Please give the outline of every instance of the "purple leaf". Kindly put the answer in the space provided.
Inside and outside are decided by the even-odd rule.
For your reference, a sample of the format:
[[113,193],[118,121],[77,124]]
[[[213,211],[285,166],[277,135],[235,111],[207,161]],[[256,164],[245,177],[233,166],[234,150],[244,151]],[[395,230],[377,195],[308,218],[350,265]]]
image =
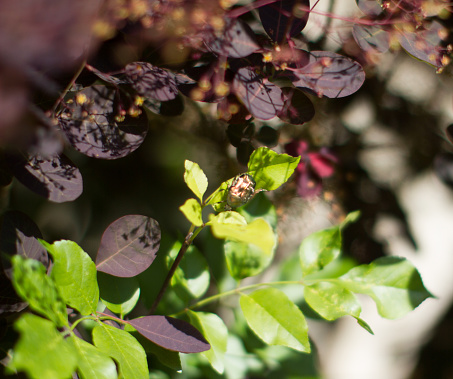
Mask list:
[[151,218],[139,215],[128,215],[120,218],[108,226],[103,235],[96,259],[97,270],[119,277],[132,277],[137,275],[145,270],[151,265],[154,260],[160,244],[161,234],[158,222]]
[[382,53],[386,52],[390,46],[390,34],[379,26],[353,25],[353,36],[359,46],[362,50],[367,51],[374,49]]
[[0,296],[0,315],[16,312],[20,312],[28,306],[28,303],[23,301],[16,293],[10,280],[5,274],[4,272],[0,271],[0,287],[1,291]]
[[79,197],[83,190],[83,186],[82,177],[78,169],[67,157],[63,155],[45,158],[37,155],[31,157],[27,159],[23,156],[13,155],[9,155],[7,160],[11,170],[18,180],[32,191],[46,198],[51,201],[59,203],[63,202],[72,201]]
[[260,48],[250,27],[242,21],[238,19],[233,19],[227,18],[225,21],[225,27],[220,36],[216,36],[214,32],[205,34],[204,41],[209,50],[219,55],[226,56],[233,58],[239,58],[247,56],[259,50]]
[[259,8],[259,15],[264,28],[271,39],[278,43],[284,42],[287,38],[291,38],[299,34],[304,28],[308,20],[310,4],[308,0],[279,0]]
[[17,211],[8,211],[3,216],[0,234],[0,250],[2,253],[1,259],[4,271],[8,278],[11,278],[12,273],[11,270],[10,257],[17,254],[21,255],[27,258],[38,260],[47,267],[49,262],[48,257],[47,250],[39,243],[38,238],[42,238],[42,234],[36,224],[25,214]]
[[[146,114],[132,105],[127,97],[121,98],[119,92],[115,89],[100,85],[96,85],[84,89],[75,95],[75,101],[69,103],[59,118],[60,125],[70,143],[74,148],[87,156],[106,159],[117,159],[128,155],[138,148],[145,138],[147,131],[147,119]],[[127,112],[138,109],[138,117],[131,117]]]
[[142,335],[154,343],[166,349],[186,353],[196,353],[208,350],[210,349],[210,345],[198,330],[190,324],[182,320],[177,319],[165,316],[148,316],[131,320],[128,322]]
[[319,96],[324,96],[330,98],[338,98],[348,96],[357,91],[362,85],[365,79],[365,74],[361,66],[356,62],[351,59],[332,52],[324,51],[314,51],[310,53],[310,58],[308,64],[303,67],[294,70],[293,72],[296,78],[292,83],[297,87],[304,88],[312,91]]
[[383,12],[383,8],[382,7],[378,2],[377,0],[356,0],[358,6],[360,10],[364,13],[369,16],[377,16]]
[[283,94],[280,88],[261,76],[255,73],[253,69],[249,67],[238,69],[233,82],[233,90],[236,95],[248,109],[253,116],[259,119],[266,120],[270,119],[277,115],[283,108],[284,104],[283,98]]
[[309,98],[300,90],[295,88],[289,87],[282,88],[285,99],[284,108],[278,113],[278,117],[284,121],[291,124],[300,125],[311,120],[315,114],[315,110],[313,104]]
[[134,62],[129,64],[125,68],[125,73],[127,80],[137,92],[140,95],[148,99],[163,101],[168,101],[174,99],[178,93],[177,87],[174,74],[168,71],[152,65],[152,64],[145,62]]

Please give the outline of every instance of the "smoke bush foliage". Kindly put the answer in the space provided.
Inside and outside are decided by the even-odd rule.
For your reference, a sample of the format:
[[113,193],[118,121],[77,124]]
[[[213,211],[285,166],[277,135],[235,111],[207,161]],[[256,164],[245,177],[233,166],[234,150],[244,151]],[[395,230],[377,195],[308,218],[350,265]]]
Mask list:
[[[23,371],[31,378],[66,378],[76,374],[81,378],[147,378],[155,369],[170,375],[192,364],[198,368],[193,377],[216,373],[237,377],[267,371],[265,346],[280,345],[305,354],[312,352],[306,316],[332,321],[347,315],[356,319],[359,325],[372,334],[372,328],[360,316],[362,307],[355,294],[366,294],[376,302],[380,316],[391,319],[402,317],[430,296],[413,264],[400,257],[384,257],[352,267],[342,255],[343,229],[358,221],[358,211],[340,217],[338,225],[315,233],[301,241],[296,259],[298,270],[280,269],[277,280],[243,285],[241,280],[259,275],[272,264],[278,243],[277,210],[265,193],[280,189],[295,172],[296,193],[303,197],[321,194],[322,179],[334,175],[338,157],[327,148],[309,149],[309,142],[295,139],[284,147],[274,120],[297,129],[315,117],[317,105],[329,98],[334,102],[358,92],[366,78],[364,67],[370,67],[374,55],[401,48],[440,72],[450,61],[449,5],[444,1],[356,0],[359,17],[351,19],[350,48],[340,52],[322,50],[327,28],[319,41],[308,40],[303,31],[317,7],[308,0],[267,0],[245,1],[179,0],[69,1],[0,2],[0,172],[4,188],[15,178],[47,201],[59,203],[75,201],[84,191],[81,170],[68,158],[79,153],[93,159],[113,160],[125,158],[141,147],[156,119],[182,115],[187,105],[200,104],[199,111],[214,110],[224,139],[235,148],[238,162],[248,167],[245,174],[228,179],[207,196],[208,178],[196,162],[185,160],[184,181],[194,195],[181,204],[166,204],[170,208],[179,208],[191,226],[183,239],[164,240],[159,221],[145,215],[126,215],[112,222],[103,233],[97,254],[87,254],[75,241],[63,240],[47,243],[36,224],[25,214],[4,207],[0,239],[2,258],[0,309],[5,330],[3,366],[10,376]],[[193,241],[206,229],[220,242],[227,271],[214,280],[212,263]],[[233,320],[227,323],[219,309],[232,298],[237,302],[230,310]],[[146,281],[157,289],[151,294],[141,294]],[[296,286],[301,296],[295,300],[285,288]],[[234,288],[216,280],[236,282]]]

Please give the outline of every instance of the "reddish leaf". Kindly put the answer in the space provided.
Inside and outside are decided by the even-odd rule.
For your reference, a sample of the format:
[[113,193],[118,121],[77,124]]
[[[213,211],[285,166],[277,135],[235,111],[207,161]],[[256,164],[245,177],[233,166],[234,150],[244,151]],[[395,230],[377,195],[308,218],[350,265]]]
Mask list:
[[59,118],[60,126],[65,133],[70,144],[77,150],[91,157],[107,159],[115,159],[123,157],[131,153],[141,145],[147,133],[147,118],[145,112],[141,112],[137,118],[127,115],[132,106],[127,98],[121,98],[119,92],[115,89],[100,85],[96,85],[84,89],[77,94],[74,101],[68,104],[66,108]]
[[214,32],[207,33],[204,39],[205,43],[210,50],[215,53],[223,56],[227,56],[233,58],[239,58],[247,56],[259,50],[260,48],[250,27],[241,20],[229,18],[225,20],[225,27],[221,35],[216,36]]
[[178,93],[177,87],[174,74],[168,71],[152,65],[152,64],[145,62],[135,62],[128,64],[125,68],[125,73],[127,80],[137,92],[139,95],[152,100],[166,101],[174,99]]
[[272,39],[278,43],[284,42],[287,38],[291,38],[299,34],[304,28],[308,20],[309,14],[308,10],[310,6],[309,0],[278,0],[274,2],[259,8],[259,15],[264,28],[266,32]]
[[281,89],[285,97],[285,101],[283,109],[278,113],[278,117],[284,121],[291,124],[300,125],[311,120],[315,114],[315,110],[313,104],[309,98],[300,90],[295,88],[290,87],[286,87]]
[[358,6],[361,11],[367,15],[372,16],[377,16],[383,12],[383,9],[381,5],[377,0],[356,0]]
[[374,49],[382,53],[386,52],[390,46],[390,35],[388,32],[377,26],[355,25],[353,27],[353,36],[360,48],[367,51]]
[[139,215],[127,215],[115,221],[109,225],[102,236],[101,243],[96,259],[97,270],[119,277],[132,277],[137,275],[145,270],[151,265],[154,260],[160,244],[161,234],[158,222],[151,218]]
[[82,177],[78,169],[68,158],[63,155],[44,158],[38,155],[32,156],[27,159],[23,156],[15,155],[8,155],[7,160],[11,170],[17,179],[28,188],[39,195],[44,197],[51,201],[59,203],[63,202],[72,201],[79,197],[83,190],[83,186]]
[[292,83],[297,87],[309,89],[319,96],[324,96],[330,98],[336,98],[348,96],[357,91],[362,85],[365,79],[365,74],[361,66],[356,62],[351,59],[332,52],[324,51],[312,51],[310,55],[309,63],[305,66],[294,70],[296,78]]
[[281,89],[266,79],[255,73],[253,69],[249,67],[245,67],[238,70],[233,82],[233,90],[236,95],[248,109],[253,116],[259,119],[266,120],[270,119],[277,115],[283,108],[284,105],[283,96]]
[[198,330],[190,324],[182,320],[177,319],[165,316],[148,316],[131,320],[128,322],[142,335],[154,343],[168,350],[186,353],[196,353],[208,350],[210,349],[210,345]]

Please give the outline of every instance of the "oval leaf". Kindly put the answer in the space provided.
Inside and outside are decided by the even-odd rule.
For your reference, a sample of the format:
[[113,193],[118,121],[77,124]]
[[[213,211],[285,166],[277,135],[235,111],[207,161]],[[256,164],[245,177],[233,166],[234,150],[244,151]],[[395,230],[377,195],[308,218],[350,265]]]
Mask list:
[[206,176],[203,171],[197,163],[192,162],[188,160],[185,160],[185,167],[184,180],[187,185],[196,196],[202,201],[203,196],[207,189],[208,185],[208,181]]
[[98,280],[102,302],[106,305],[108,309],[114,313],[119,314],[122,318],[132,310],[138,302],[140,295],[140,289],[138,281],[135,277],[131,278],[122,278],[116,277],[100,272],[98,274]]
[[386,52],[390,47],[390,34],[378,26],[368,25],[362,25],[358,24],[353,26],[353,36],[360,48],[365,51],[373,50],[374,49],[382,53]]
[[308,89],[320,96],[324,96],[330,98],[338,98],[348,96],[357,91],[362,85],[365,79],[365,74],[360,64],[351,59],[332,52],[324,51],[311,51],[309,61],[305,66],[295,69],[293,72],[296,78],[293,82],[294,86]]
[[194,327],[185,321],[165,316],[148,316],[131,320],[128,322],[143,336],[158,345],[169,350],[185,353],[196,353],[209,350],[210,346],[201,333]]
[[202,217],[202,209],[200,204],[196,199],[190,198],[192,199],[188,199],[182,206],[178,207],[190,223],[196,226],[202,226],[203,222]]
[[97,282],[97,274],[95,265],[88,254],[82,250],[82,248],[72,241],[56,241],[53,245],[41,240],[41,242],[52,256],[54,264],[52,268],[51,275],[55,282],[62,296],[68,305],[77,310],[83,315],[88,315],[96,311],[99,300],[99,288]]
[[270,345],[280,345],[289,347],[299,351],[310,353],[310,346],[308,338],[308,327],[304,316],[300,310],[282,291],[272,288],[266,288],[254,292],[250,295],[242,295],[240,299],[240,305],[249,326],[263,341]]
[[147,133],[147,118],[145,112],[141,112],[138,117],[131,117],[127,112],[133,108],[128,97],[121,98],[117,89],[99,85],[84,89],[76,94],[74,101],[70,102],[59,117],[59,123],[69,142],[75,149],[90,157],[106,159],[117,159],[128,155],[138,148],[144,140]]
[[125,277],[130,277],[135,276],[147,269],[153,262],[160,245],[161,235],[159,224],[156,220],[145,216],[137,215],[127,215],[113,222],[105,231],[102,237],[100,247],[96,259],[96,266],[98,270],[114,276]]
[[300,90],[295,88],[289,87],[282,88],[284,96],[284,105],[282,109],[278,114],[278,117],[284,121],[291,124],[300,125],[311,120],[315,114],[315,110],[313,104],[309,98]]

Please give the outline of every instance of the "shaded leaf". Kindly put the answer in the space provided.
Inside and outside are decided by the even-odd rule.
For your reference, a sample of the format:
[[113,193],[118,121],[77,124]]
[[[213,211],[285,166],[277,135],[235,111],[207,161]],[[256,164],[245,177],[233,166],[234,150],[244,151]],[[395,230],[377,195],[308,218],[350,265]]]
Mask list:
[[293,70],[295,77],[293,81],[294,86],[307,89],[312,91],[319,96],[324,96],[330,98],[338,98],[348,96],[357,91],[362,85],[365,79],[365,74],[360,64],[351,59],[332,52],[324,51],[311,51],[309,62],[304,66]]
[[390,34],[385,30],[378,26],[370,25],[363,25],[357,24],[353,26],[353,35],[355,40],[362,50],[367,51],[374,49],[382,53],[386,52],[390,47]]
[[236,156],[239,163],[243,165],[246,165],[250,158],[250,157],[254,150],[254,147],[250,141],[241,141],[238,146],[236,152]]
[[39,195],[44,197],[51,201],[59,203],[68,201],[72,201],[78,198],[83,190],[82,176],[79,170],[66,156],[62,155],[49,158],[44,158],[40,156],[35,156],[27,157],[15,155],[8,155],[7,160],[11,170],[17,179],[28,188]]
[[138,215],[128,215],[120,218],[112,223],[104,232],[96,259],[96,269],[114,276],[125,277],[130,277],[135,276],[147,269],[154,260],[160,244],[161,234],[159,225],[157,221],[149,217]]
[[300,90],[295,88],[289,87],[283,87],[282,91],[284,95],[284,105],[280,112],[278,113],[278,117],[284,121],[291,124],[300,125],[311,120],[315,114],[315,110],[313,104],[309,98]]
[[249,295],[243,294],[240,299],[240,305],[248,324],[255,334],[265,342],[270,345],[283,345],[305,353],[310,353],[310,346],[308,338],[308,327],[304,316],[298,307],[281,291],[274,288],[267,288],[258,290]]
[[167,101],[175,99],[178,91],[174,74],[164,69],[154,66],[147,62],[134,62],[127,65],[124,70],[125,74],[127,80],[137,92],[140,95],[148,99],[162,101]]
[[361,307],[359,302],[355,295],[352,292],[338,284],[329,282],[320,282],[304,287],[304,297],[309,306],[327,320],[332,321],[344,316],[349,315],[358,318],[361,312]]
[[279,133],[276,129],[266,125],[263,125],[259,130],[255,137],[260,142],[266,145],[266,146],[271,147],[278,145]]
[[383,317],[390,319],[400,318],[420,305],[423,301],[432,296],[425,288],[419,273],[413,265],[408,260],[398,257],[391,256],[380,258],[367,265],[361,265],[354,268],[344,275],[339,278],[339,284],[353,292],[369,295],[376,302],[379,314]]
[[26,372],[31,379],[67,379],[75,371],[78,359],[77,352],[70,339],[64,339],[57,329],[53,322],[31,314],[25,314],[13,325],[20,335],[19,339],[14,348],[14,352],[8,366],[8,369]]
[[101,351],[115,360],[119,367],[119,375],[125,379],[149,379],[148,367],[146,358],[146,354],[139,342],[129,333],[125,331],[103,323],[98,323],[94,328],[92,332],[93,340],[94,345]]
[[213,31],[204,33],[204,42],[211,51],[217,54],[234,58],[238,58],[245,57],[260,49],[253,32],[247,24],[241,20],[236,18],[225,18],[225,25],[224,29],[220,35],[216,35]]
[[146,113],[138,110],[138,117],[133,117],[128,114],[129,109],[135,109],[127,97],[121,97],[121,93],[116,89],[100,85],[96,85],[84,89],[76,94],[74,101],[69,102],[59,117],[59,123],[69,142],[75,149],[90,157],[106,159],[117,159],[128,155],[138,148],[144,140],[147,132],[147,120]]
[[203,171],[197,163],[192,162],[188,160],[185,160],[185,167],[184,180],[187,185],[198,198],[202,201],[203,196],[207,189],[208,181],[206,176]]
[[188,314],[193,325],[199,330],[200,330],[210,345],[211,349],[201,353],[205,357],[207,358],[214,370],[221,374],[224,372],[224,357],[227,347],[228,330],[221,318],[215,314],[203,312],[196,312],[189,310]]
[[310,4],[309,0],[278,0],[269,4],[259,8],[259,16],[266,32],[272,40],[278,43],[284,42],[287,38],[291,38],[298,35],[304,28],[308,20],[309,14]]
[[42,238],[41,232],[36,224],[25,214],[18,211],[8,211],[3,214],[0,235],[0,250],[2,253],[0,258],[3,266],[3,270],[8,277],[11,278],[11,265],[10,258],[14,255],[18,254],[24,257],[34,259],[40,261],[46,268],[48,265],[48,255],[46,249],[39,243],[38,238]]
[[210,346],[201,333],[194,327],[185,321],[165,316],[146,316],[144,317],[131,320],[129,322],[141,335],[158,345],[169,350],[185,353],[195,353],[209,350]]
[[254,117],[264,120],[270,119],[277,115],[284,107],[283,94],[280,88],[255,72],[252,67],[245,67],[239,69],[236,74],[233,81],[233,90],[236,95],[243,103]]
[[[28,303],[18,296],[16,292],[13,287],[11,280],[3,273],[5,272],[0,271],[0,289],[1,287],[0,296],[0,314],[2,317],[9,313],[20,312],[28,306]],[[2,319],[6,320],[5,318]]]
[[91,344],[75,336],[70,336],[73,344],[78,353],[77,371],[80,379],[114,379],[118,378],[115,362],[109,357]]
[[114,313],[119,314],[122,318],[133,310],[139,299],[140,295],[140,289],[138,281],[135,277],[129,278],[121,278],[109,275],[102,272],[99,272],[97,277],[99,285],[101,299],[108,309]]
[[12,259],[13,269],[13,278],[12,282],[15,290],[20,297],[29,303],[30,308],[34,311],[50,319],[56,326],[60,327],[68,325],[68,320],[65,303],[60,294],[55,282],[47,275],[46,270],[42,263],[32,259],[26,259],[19,255],[15,255]]
[[54,265],[52,267],[51,276],[54,280],[63,298],[69,306],[77,310],[83,315],[88,315],[96,312],[97,305],[99,300],[99,288],[97,282],[97,274],[95,265],[88,254],[79,246],[74,242],[66,240],[57,241],[51,244],[41,240],[41,242],[52,256]]

